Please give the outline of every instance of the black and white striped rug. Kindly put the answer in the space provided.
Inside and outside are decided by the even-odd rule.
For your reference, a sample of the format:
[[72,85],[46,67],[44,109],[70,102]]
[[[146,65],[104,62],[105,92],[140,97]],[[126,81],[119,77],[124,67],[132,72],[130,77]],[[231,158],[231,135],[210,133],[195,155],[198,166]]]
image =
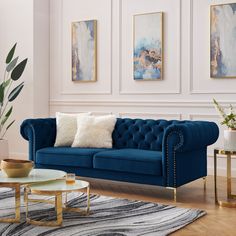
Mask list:
[[[191,223],[207,213],[197,209],[186,209],[173,206],[140,201],[131,200],[95,195],[91,195],[91,214],[88,216],[82,216],[78,213],[63,213],[63,227],[46,227],[30,225],[25,222],[25,209],[22,196],[21,219],[21,223],[15,224],[0,223],[0,236],[58,236],[72,236],[76,235],[83,236],[126,236],[151,235],[158,236],[167,235]],[[14,195],[13,191],[5,188],[0,188],[0,217],[14,217]],[[30,217],[36,220],[56,220],[55,212],[53,206],[40,203],[30,203]],[[69,206],[86,208],[86,195],[82,193],[79,195],[72,192],[69,196]]]

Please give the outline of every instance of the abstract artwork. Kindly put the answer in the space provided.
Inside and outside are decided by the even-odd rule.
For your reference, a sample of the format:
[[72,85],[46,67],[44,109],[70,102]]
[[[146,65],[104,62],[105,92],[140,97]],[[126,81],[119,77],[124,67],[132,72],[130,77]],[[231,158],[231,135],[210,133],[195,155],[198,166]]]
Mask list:
[[161,80],[163,77],[163,37],[163,15],[162,11],[157,13],[152,13],[136,15],[134,17],[134,37],[133,60],[133,72],[134,80]]
[[230,4],[215,5],[211,6],[211,13],[210,20],[211,24],[210,37],[210,72],[211,78],[232,78],[236,77],[236,61],[235,57],[236,53],[236,3],[228,3]]
[[96,81],[96,32],[97,20],[87,20],[89,21],[73,22],[72,25],[72,81],[78,81],[85,82]]

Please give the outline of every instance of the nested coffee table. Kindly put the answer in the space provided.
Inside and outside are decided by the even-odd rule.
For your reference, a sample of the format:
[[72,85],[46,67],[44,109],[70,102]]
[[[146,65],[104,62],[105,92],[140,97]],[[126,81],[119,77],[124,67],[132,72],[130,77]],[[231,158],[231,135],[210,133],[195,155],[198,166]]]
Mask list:
[[1,170],[0,173],[0,187],[16,188],[15,189],[15,218],[0,218],[0,222],[11,223],[16,223],[20,222],[20,187],[26,185],[26,184],[44,182],[60,179],[62,179],[66,174],[66,172],[58,170],[46,169],[33,169],[29,175],[28,177],[18,178],[8,178]]
[[[90,187],[88,182],[80,180],[75,180],[74,184],[67,184],[65,180],[57,180],[44,183],[30,184],[26,186],[25,191],[26,214],[27,222],[33,224],[43,226],[60,226],[63,221],[63,210],[67,211],[76,212],[82,213],[84,215],[88,215],[90,206]],[[33,220],[28,217],[28,202],[43,202],[53,204],[55,204],[55,206],[57,217],[56,221],[41,221]],[[67,193],[74,192],[79,192],[83,189],[87,189],[87,207],[85,211],[79,208],[72,208],[67,206]],[[35,199],[29,198],[29,194],[40,195],[54,196],[56,200]],[[63,203],[62,194],[64,193],[66,194],[66,201],[64,205]]]

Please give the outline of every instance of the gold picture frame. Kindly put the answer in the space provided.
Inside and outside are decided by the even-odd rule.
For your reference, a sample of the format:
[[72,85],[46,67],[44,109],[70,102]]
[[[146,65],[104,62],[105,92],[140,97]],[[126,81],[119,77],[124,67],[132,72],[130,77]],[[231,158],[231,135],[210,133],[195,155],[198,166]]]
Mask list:
[[[236,12],[236,3],[225,3],[223,4],[216,4],[210,6],[210,77],[214,79],[229,79],[236,78],[236,62],[233,67],[229,68],[228,66],[233,64],[230,62],[235,62],[235,55],[230,55],[226,53],[229,52],[233,53],[233,50],[228,50],[224,51],[221,46],[222,42],[221,37],[224,36],[224,46],[223,48],[227,47],[231,47],[229,43],[230,43],[230,39],[227,40],[227,35],[231,33],[225,30],[222,34],[222,29],[225,23],[225,19],[219,17],[219,13],[221,10],[225,13],[220,15],[226,17],[228,12],[232,7],[233,12]],[[235,68],[235,72],[232,72],[232,68]],[[235,37],[234,41],[236,40]],[[236,50],[236,44],[235,47]]]
[[97,82],[97,20],[87,20],[85,21],[72,22],[71,27],[71,64],[72,62],[71,69],[71,77],[73,82]]
[[[164,57],[164,12],[153,12],[149,13],[135,14],[133,17],[133,79],[136,81],[156,81],[163,80],[164,70],[164,65],[163,61]],[[139,18],[143,18],[144,23],[141,19],[136,19]],[[145,29],[147,34],[145,36]],[[147,27],[144,26],[148,23]],[[140,27],[140,29],[137,28]]]

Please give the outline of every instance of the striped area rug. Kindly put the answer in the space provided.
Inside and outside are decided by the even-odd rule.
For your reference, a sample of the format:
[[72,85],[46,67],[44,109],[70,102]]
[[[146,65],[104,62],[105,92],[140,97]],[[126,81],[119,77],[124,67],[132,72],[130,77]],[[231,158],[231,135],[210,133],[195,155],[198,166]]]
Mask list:
[[[174,206],[133,200],[122,199],[96,195],[91,195],[91,212],[89,216],[82,216],[78,213],[63,213],[63,225],[60,227],[46,227],[30,225],[25,222],[25,209],[22,196],[21,219],[21,223],[15,224],[0,223],[0,236],[6,236],[72,236],[76,235],[81,236],[128,236],[149,235],[160,236],[167,235],[191,223],[207,213],[197,209],[189,209],[179,208]],[[55,220],[56,216],[53,206],[42,203],[31,203],[29,207],[30,211],[30,218],[37,220]],[[9,217],[14,217],[14,194],[12,190],[2,188],[0,191],[0,217],[6,216]],[[72,193],[68,195],[69,202],[68,206],[86,208],[86,195],[83,193],[80,194]]]

